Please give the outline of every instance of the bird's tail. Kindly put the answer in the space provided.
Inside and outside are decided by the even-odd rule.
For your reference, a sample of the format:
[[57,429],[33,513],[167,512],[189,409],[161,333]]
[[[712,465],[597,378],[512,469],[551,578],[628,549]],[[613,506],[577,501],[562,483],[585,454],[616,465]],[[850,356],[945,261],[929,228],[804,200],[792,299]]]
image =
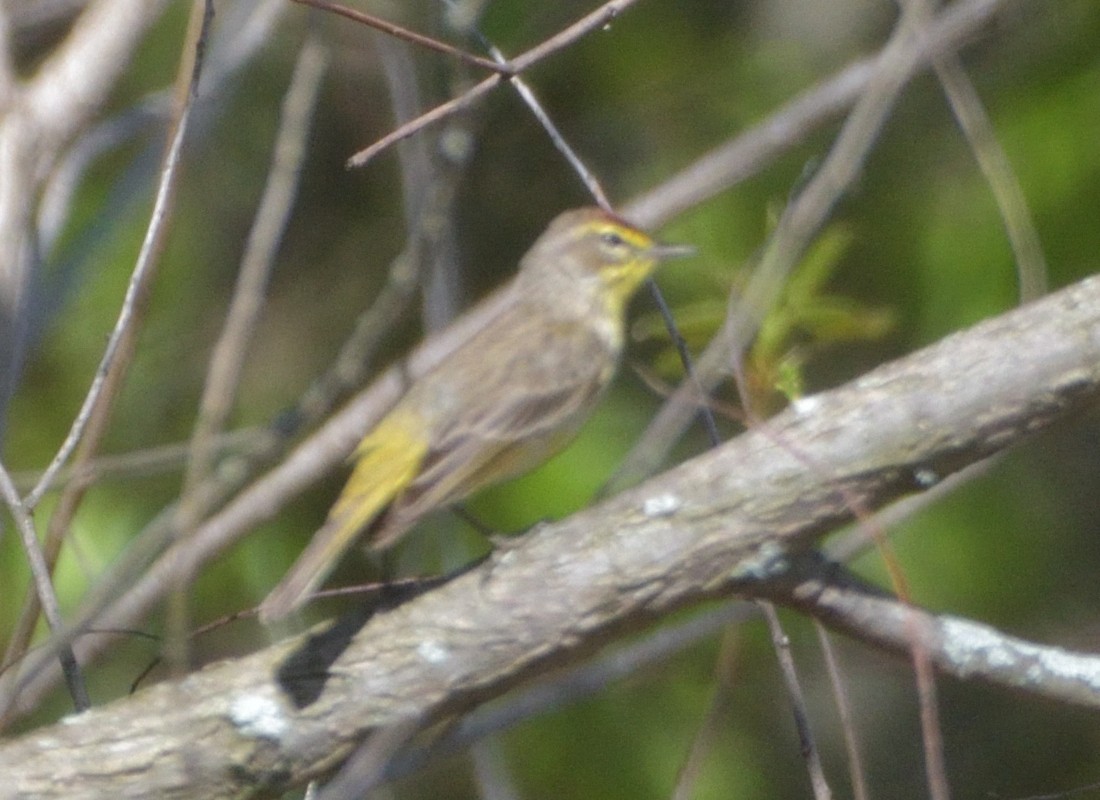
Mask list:
[[299,608],[329,573],[357,536],[417,475],[428,449],[421,430],[405,420],[390,418],[385,419],[363,440],[355,451],[356,465],[347,484],[331,510],[325,523],[314,535],[304,551],[279,583],[264,600],[259,609],[260,618],[264,623],[278,620]]

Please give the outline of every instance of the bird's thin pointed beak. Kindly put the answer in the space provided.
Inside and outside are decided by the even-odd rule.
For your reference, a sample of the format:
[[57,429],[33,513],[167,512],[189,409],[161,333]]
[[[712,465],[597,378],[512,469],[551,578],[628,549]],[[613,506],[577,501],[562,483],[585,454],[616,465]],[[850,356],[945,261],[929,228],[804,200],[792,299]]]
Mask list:
[[650,253],[652,256],[661,261],[694,256],[697,252],[696,248],[690,245],[676,244],[669,244],[658,242],[651,248]]

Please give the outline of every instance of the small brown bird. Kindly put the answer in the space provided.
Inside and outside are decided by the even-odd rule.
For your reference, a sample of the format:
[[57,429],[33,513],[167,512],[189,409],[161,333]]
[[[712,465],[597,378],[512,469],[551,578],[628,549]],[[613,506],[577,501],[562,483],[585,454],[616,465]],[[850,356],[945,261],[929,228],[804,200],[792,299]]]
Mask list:
[[366,435],[354,452],[355,469],[325,522],[294,565],[260,606],[261,619],[277,620],[302,605],[361,531],[368,530],[372,550],[389,548],[428,512],[457,503],[476,491],[534,468],[567,444],[590,413],[615,372],[623,346],[626,303],[662,260],[691,253],[691,249],[661,244],[617,216],[597,208],[584,208],[560,214],[522,259],[508,302],[445,361],[416,380],[388,414]]

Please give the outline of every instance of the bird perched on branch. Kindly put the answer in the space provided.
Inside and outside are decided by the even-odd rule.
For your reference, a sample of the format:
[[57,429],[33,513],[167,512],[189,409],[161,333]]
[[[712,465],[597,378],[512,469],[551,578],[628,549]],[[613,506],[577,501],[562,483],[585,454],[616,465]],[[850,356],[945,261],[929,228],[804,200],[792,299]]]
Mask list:
[[261,619],[275,621],[299,607],[326,577],[346,549],[364,532],[373,551],[389,548],[427,513],[459,502],[476,491],[536,467],[567,444],[590,413],[615,372],[623,349],[626,304],[662,260],[689,254],[691,249],[663,244],[617,216],[599,208],[583,208],[559,214],[522,259],[507,302],[445,360],[415,380],[395,406],[366,434],[352,455],[354,470],[326,520],[293,566],[260,606]]

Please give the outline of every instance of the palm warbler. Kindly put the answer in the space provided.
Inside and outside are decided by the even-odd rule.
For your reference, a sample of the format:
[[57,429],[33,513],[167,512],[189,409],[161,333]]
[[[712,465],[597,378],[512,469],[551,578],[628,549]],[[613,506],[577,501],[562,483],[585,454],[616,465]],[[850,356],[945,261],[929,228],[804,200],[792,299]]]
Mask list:
[[570,441],[613,376],[623,347],[625,305],[661,260],[690,253],[690,248],[664,245],[614,215],[597,208],[582,208],[560,214],[522,259],[509,301],[443,363],[417,379],[387,415],[366,435],[353,453],[354,470],[328,517],[294,565],[261,605],[261,618],[275,621],[297,608],[321,582],[359,533],[370,526],[370,548],[380,550],[391,546],[426,513],[456,503],[480,489],[534,468]]

